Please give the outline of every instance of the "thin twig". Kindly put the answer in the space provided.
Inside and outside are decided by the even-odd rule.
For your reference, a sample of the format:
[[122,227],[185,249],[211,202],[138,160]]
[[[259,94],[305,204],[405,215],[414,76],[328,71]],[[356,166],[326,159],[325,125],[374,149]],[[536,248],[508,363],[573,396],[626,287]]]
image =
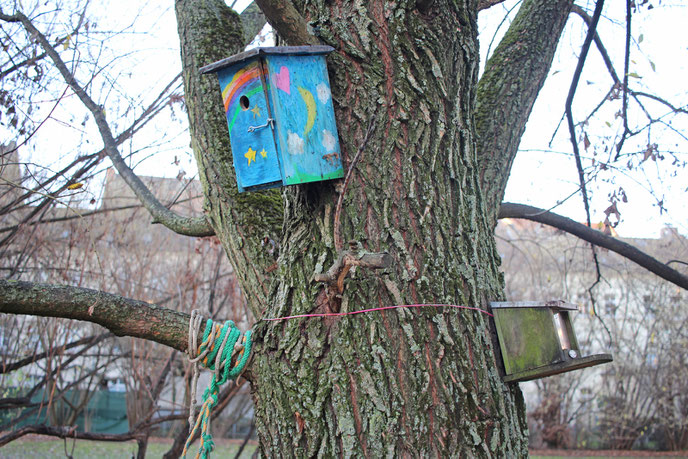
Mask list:
[[334,241],[335,249],[339,252],[344,248],[341,240],[340,223],[340,218],[343,200],[355,168],[363,152],[375,127],[377,114],[373,114],[371,118],[369,126],[363,141],[351,163],[347,172],[342,189],[340,193],[336,207],[334,219]]
[[[582,71],[584,65],[589,51],[604,4],[604,0],[598,0],[595,7],[592,20],[582,47],[581,52],[571,85],[569,91],[566,102],[566,113],[571,141],[575,158],[584,205],[586,213],[586,219],[588,227],[592,227],[590,213],[588,198],[584,175],[576,135],[572,112],[572,103]],[[590,288],[589,291],[593,312],[596,316],[596,306],[594,296],[591,290],[601,281],[601,274],[595,246],[591,244],[592,254],[596,269],[597,279]]]
[[622,104],[622,116],[624,131],[618,144],[617,143],[615,161],[618,159],[628,134],[632,133],[631,132],[628,126],[628,118],[627,114],[628,102],[628,93],[629,95],[628,84],[630,57],[631,22],[631,0],[626,0],[626,32],[625,53],[624,70]]

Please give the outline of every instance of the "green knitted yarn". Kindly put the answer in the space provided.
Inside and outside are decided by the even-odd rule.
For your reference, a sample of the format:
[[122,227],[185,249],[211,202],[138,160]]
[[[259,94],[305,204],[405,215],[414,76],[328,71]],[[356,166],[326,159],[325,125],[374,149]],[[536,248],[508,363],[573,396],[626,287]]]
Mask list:
[[[235,347],[241,336],[241,332],[232,321],[226,321],[220,329],[218,324],[214,324],[212,320],[208,318],[200,347],[199,345],[198,355],[208,354],[199,362],[205,367],[215,372],[208,388],[204,391],[202,406],[195,424],[187,440],[182,457],[186,457],[187,450],[199,427],[201,428],[201,437],[199,451],[195,457],[204,459],[209,457],[210,453],[214,448],[214,443],[210,430],[210,417],[212,409],[218,404],[219,387],[228,380],[236,378],[243,370],[250,356],[252,342],[250,330],[245,332],[242,340],[243,348],[237,356],[237,360],[232,367],[231,358]],[[211,343],[210,338],[214,332],[214,338]],[[216,371],[218,364],[222,372]]]

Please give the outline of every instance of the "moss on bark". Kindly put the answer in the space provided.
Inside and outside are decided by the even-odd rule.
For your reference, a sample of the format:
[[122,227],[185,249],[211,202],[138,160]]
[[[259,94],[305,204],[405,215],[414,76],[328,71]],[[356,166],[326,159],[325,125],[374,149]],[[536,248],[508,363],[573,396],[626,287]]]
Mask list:
[[271,277],[269,270],[275,261],[276,253],[262,243],[266,239],[278,242],[282,224],[282,202],[278,190],[238,194],[225,116],[216,75],[200,75],[198,68],[240,52],[243,48],[244,39],[239,16],[220,0],[207,0],[201,1],[177,0],[175,4],[181,45],[186,104],[189,116],[192,145],[199,169],[199,174],[206,198],[205,210],[234,267],[246,297],[254,313],[262,311],[267,301]]
[[556,48],[574,0],[525,0],[498,47],[488,61],[478,86],[476,114],[476,125],[481,183],[492,222],[496,225],[498,208],[503,199],[508,177],[530,114],[538,94],[549,72]]

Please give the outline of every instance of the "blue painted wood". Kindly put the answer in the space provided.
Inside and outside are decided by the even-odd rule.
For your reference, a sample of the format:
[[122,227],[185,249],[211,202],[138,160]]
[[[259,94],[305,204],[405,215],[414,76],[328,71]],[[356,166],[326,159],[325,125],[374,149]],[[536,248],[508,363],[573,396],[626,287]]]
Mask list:
[[287,48],[264,48],[232,57],[206,67],[201,71],[218,73],[228,125],[239,191],[249,191],[287,185],[340,178],[344,175],[341,160],[341,155],[324,54],[333,50],[328,47],[291,47]]
[[257,59],[252,62],[239,64],[222,70],[217,74],[223,93],[234,163],[239,191],[262,189],[281,185],[282,181],[277,151],[273,135],[274,124],[267,121],[271,119],[266,94],[262,65]]
[[317,181],[343,177],[340,148],[329,83],[324,55],[303,55],[295,56],[276,54],[265,56],[270,81],[269,88],[270,102],[278,122],[276,140],[280,154],[283,182],[287,185]]

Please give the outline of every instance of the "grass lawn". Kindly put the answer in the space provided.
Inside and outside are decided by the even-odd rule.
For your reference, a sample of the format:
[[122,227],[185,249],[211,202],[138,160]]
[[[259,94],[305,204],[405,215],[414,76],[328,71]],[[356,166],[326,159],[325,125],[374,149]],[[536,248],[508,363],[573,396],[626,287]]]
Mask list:
[[[66,458],[64,441],[48,437],[36,436],[27,436],[0,448],[0,458]],[[135,442],[116,443],[110,442],[97,442],[80,440],[74,445],[73,458],[78,459],[89,459],[126,458],[135,457],[137,449]],[[213,457],[224,458],[233,458],[241,443],[241,440],[231,440],[217,439]],[[151,438],[148,445],[146,457],[159,458],[168,451],[172,444],[171,440]],[[256,447],[256,442],[250,442],[242,453],[241,458],[250,458]],[[197,442],[191,447],[189,457],[194,457],[197,451]],[[73,440],[67,440],[67,452],[71,453]]]
[[[43,436],[29,435],[0,448],[0,459],[9,458],[65,458],[65,443],[61,440]],[[663,453],[644,451],[613,451],[551,450],[532,450],[531,459],[565,459],[573,457],[585,459],[598,459],[602,457],[676,457],[688,459],[688,451]],[[73,455],[74,459],[92,459],[127,458],[135,457],[137,449],[135,442],[116,443],[110,442],[96,442],[80,440],[74,446]],[[233,440],[217,439],[213,457],[220,458],[234,458],[242,440]],[[159,458],[168,451],[172,443],[172,439],[151,438],[147,450],[147,458]],[[256,441],[250,441],[242,453],[241,459],[249,459],[257,447]],[[189,457],[195,457],[197,443],[191,447]],[[70,439],[67,443],[67,452],[72,453],[71,447],[74,443]]]
[[592,459],[622,457],[660,457],[683,458],[688,459],[688,451],[664,452],[645,451],[633,450],[629,451],[617,450],[530,450],[531,459],[565,459],[575,457],[578,459]]

